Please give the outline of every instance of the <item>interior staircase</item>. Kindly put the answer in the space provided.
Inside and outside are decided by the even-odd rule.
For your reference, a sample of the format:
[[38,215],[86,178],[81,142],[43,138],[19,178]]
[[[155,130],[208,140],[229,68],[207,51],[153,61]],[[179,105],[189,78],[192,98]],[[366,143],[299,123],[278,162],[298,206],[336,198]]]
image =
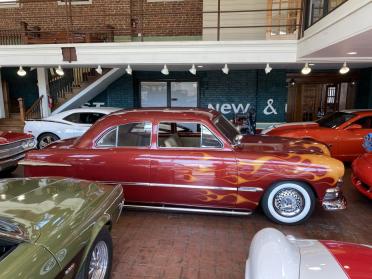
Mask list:
[[8,118],[6,118],[0,119],[0,131],[8,131],[19,132],[23,132],[24,124],[25,123],[21,120],[20,113],[10,113]]
[[[102,75],[97,73],[94,68],[74,68],[65,70],[65,75],[61,77],[51,72],[49,74],[49,86],[52,103],[52,113],[54,113],[65,110],[67,108],[62,108],[67,102],[78,95],[87,88],[90,87],[100,79],[106,79],[104,78],[110,71],[110,69],[103,69]],[[23,98],[18,98],[19,106],[19,113],[9,113],[9,117],[0,119],[0,131],[4,131],[23,132],[24,124],[24,120],[35,119],[39,119],[43,117],[41,108],[42,102],[42,97],[39,97],[31,107],[26,110],[24,106]],[[75,107],[79,107],[83,104],[76,105],[76,102],[74,102]],[[95,90],[98,92],[97,90],[102,90],[102,88]],[[83,98],[84,103],[87,100]]]

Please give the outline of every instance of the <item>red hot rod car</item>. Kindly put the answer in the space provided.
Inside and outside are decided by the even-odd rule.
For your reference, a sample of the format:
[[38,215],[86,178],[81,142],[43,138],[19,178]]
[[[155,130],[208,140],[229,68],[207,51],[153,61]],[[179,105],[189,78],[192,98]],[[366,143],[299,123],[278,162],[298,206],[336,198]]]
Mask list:
[[316,200],[320,201],[326,209],[338,209],[346,207],[339,187],[344,173],[344,167],[341,162],[330,157],[328,147],[312,140],[300,140],[276,137],[260,136],[242,136],[229,121],[216,111],[199,109],[141,109],[137,110],[115,112],[101,119],[80,138],[56,142],[44,149],[30,152],[21,164],[25,166],[25,176],[63,176],[123,184],[126,207],[162,208],[161,209],[205,212],[209,211],[236,214],[248,214],[260,204],[268,218],[280,223],[294,224],[306,220],[312,213]]

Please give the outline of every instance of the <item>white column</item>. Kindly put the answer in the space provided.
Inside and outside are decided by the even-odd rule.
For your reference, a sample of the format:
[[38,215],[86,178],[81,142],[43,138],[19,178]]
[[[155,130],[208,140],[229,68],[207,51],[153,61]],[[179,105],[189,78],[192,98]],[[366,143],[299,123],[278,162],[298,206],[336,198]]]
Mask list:
[[2,84],[1,69],[0,71],[0,118],[5,118],[5,108],[4,103],[3,88]]
[[42,103],[42,116],[45,117],[50,116],[51,112],[51,110],[48,104],[49,92],[48,72],[46,68],[37,68],[37,76],[39,93],[39,97],[43,96]]

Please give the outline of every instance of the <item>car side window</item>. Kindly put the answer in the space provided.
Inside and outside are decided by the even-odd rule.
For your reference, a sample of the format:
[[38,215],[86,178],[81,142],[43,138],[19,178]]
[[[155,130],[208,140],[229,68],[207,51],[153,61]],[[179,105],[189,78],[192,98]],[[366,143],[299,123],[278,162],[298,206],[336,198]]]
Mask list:
[[187,148],[221,148],[222,144],[214,134],[207,128],[203,125],[198,123],[172,122],[163,122],[159,124],[158,135],[158,146],[165,148],[180,148],[178,147]]
[[81,124],[93,124],[99,119],[105,115],[106,114],[100,113],[74,113],[65,117],[64,120],[67,121],[74,123]]
[[152,124],[148,122],[143,122],[139,123],[131,123],[119,126],[109,131],[98,140],[97,145],[99,147],[146,147],[150,146],[152,129]]
[[365,117],[363,118],[362,118],[354,122],[353,124],[357,124],[362,126],[362,129],[372,129],[372,117]]

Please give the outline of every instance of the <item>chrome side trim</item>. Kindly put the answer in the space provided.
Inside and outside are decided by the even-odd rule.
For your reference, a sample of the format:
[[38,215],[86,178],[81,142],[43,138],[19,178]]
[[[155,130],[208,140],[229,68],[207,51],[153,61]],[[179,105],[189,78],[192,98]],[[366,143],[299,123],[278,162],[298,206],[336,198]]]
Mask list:
[[258,187],[239,187],[238,190],[240,192],[262,192],[263,190],[262,188]]
[[[176,188],[195,189],[214,190],[233,191],[237,191],[237,188],[235,187],[212,186],[196,185],[173,184],[152,183],[142,182],[120,182],[120,184],[127,186],[140,186],[149,187],[147,186],[154,187],[163,187]],[[107,184],[111,184],[114,182],[102,182]]]
[[55,163],[45,162],[41,161],[29,160],[25,159],[27,160],[22,160],[18,162],[18,165],[29,166],[48,166],[65,167],[69,167],[73,166],[71,164]]
[[232,187],[214,186],[194,185],[173,184],[168,184],[152,183],[148,183],[153,187],[164,187],[177,188],[196,189],[216,190],[231,191],[237,191],[237,189],[236,187]]
[[207,213],[223,215],[224,215],[247,216],[252,214],[252,212],[250,211],[244,211],[228,210],[212,209],[208,209],[177,207],[170,207],[162,205],[163,206],[154,206],[140,205],[128,204],[124,204],[124,207],[130,209],[154,210],[163,211],[178,212],[199,213]]

